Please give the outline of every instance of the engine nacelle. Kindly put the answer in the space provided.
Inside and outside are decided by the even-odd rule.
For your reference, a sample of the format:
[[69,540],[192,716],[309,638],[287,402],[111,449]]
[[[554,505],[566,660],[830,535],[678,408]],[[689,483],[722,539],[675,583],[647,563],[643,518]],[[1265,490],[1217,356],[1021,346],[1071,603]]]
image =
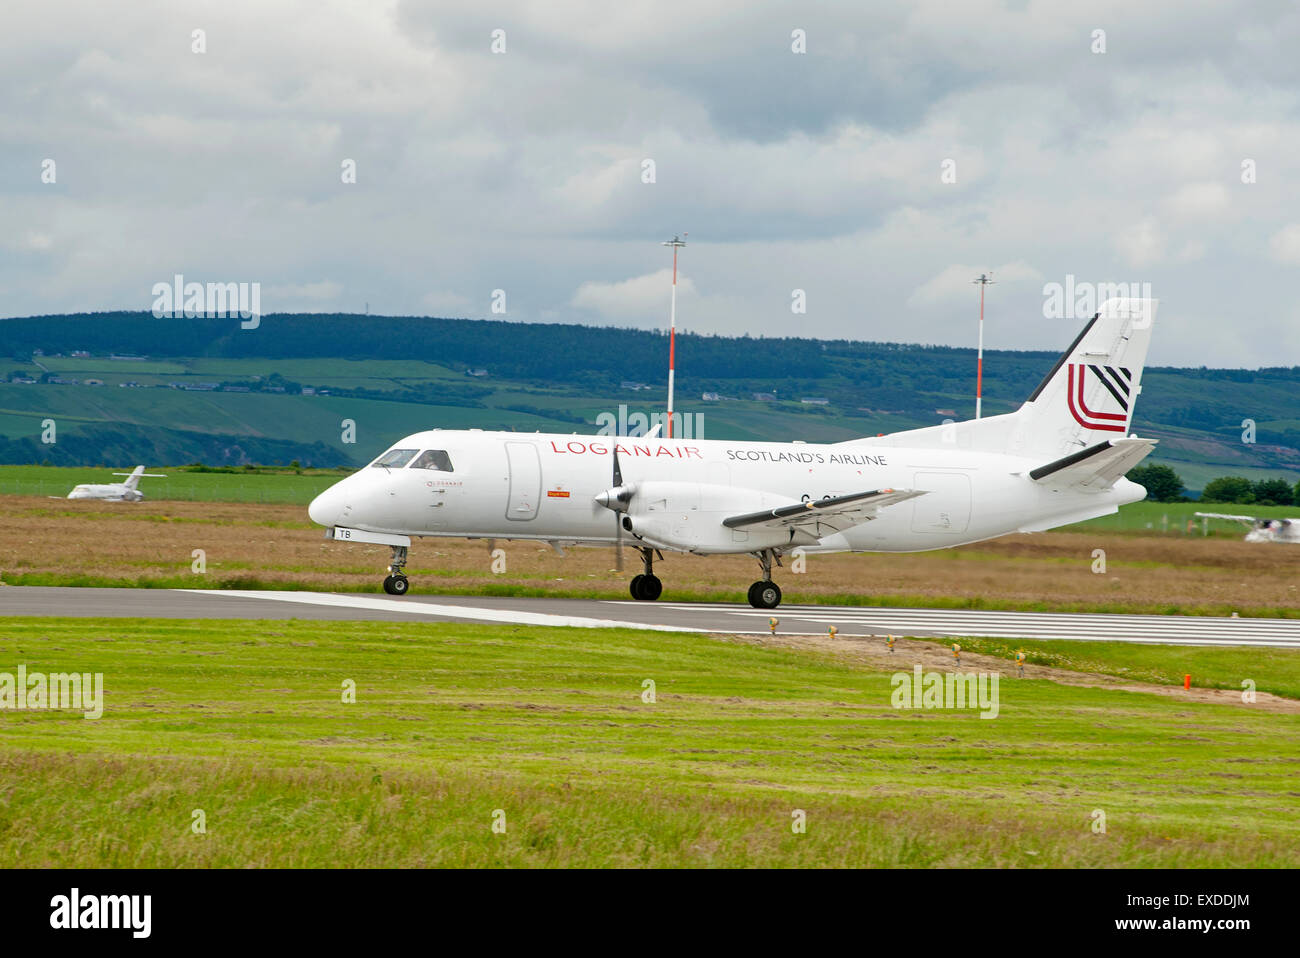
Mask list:
[[668,481],[638,482],[621,521],[625,530],[656,547],[701,554],[745,553],[766,549],[815,544],[818,540],[807,533],[785,529],[732,529],[722,525],[725,518],[790,504],[790,498],[756,490],[712,484],[679,483]]

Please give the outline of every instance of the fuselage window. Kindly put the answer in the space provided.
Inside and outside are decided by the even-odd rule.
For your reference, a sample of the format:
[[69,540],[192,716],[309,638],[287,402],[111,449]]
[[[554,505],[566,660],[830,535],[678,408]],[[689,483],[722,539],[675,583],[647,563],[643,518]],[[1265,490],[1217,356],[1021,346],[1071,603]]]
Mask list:
[[451,461],[447,452],[443,450],[425,450],[411,464],[410,468],[428,469],[449,472],[454,472]]
[[418,450],[414,449],[390,449],[371,464],[375,467],[402,468],[415,456]]

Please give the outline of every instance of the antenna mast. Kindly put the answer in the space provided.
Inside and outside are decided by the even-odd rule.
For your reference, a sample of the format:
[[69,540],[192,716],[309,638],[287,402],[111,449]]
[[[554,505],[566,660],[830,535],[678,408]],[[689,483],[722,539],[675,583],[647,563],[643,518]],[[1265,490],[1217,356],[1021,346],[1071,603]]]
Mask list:
[[673,260],[672,289],[670,313],[670,348],[667,401],[667,437],[672,439],[673,431],[673,411],[675,367],[675,311],[677,280],[677,268],[678,250],[686,245],[683,239],[674,236],[673,240],[664,242],[660,245],[673,247]]
[[985,287],[994,283],[991,270],[987,273],[983,273],[972,283],[980,285],[980,307],[978,340],[977,365],[976,407],[975,416],[977,420],[981,418],[982,410],[982,376],[983,354],[984,308]]

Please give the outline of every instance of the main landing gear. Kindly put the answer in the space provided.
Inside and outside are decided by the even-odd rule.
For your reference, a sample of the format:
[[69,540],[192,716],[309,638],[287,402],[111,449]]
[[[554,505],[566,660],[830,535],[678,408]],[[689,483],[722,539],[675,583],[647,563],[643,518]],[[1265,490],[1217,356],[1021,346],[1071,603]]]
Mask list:
[[641,552],[645,573],[636,575],[631,581],[629,586],[632,597],[637,600],[653,601],[659,598],[662,593],[662,581],[653,574],[654,549],[643,547],[638,550]]
[[782,597],[781,588],[771,580],[771,570],[773,559],[780,566],[780,556],[773,550],[764,550],[754,554],[760,563],[763,579],[752,584],[748,591],[748,600],[753,607],[761,609],[774,609],[780,604]]
[[390,595],[401,596],[406,594],[409,589],[409,582],[402,570],[406,564],[408,550],[407,546],[391,546],[392,557],[388,569],[390,575],[384,579],[383,584],[384,591]]

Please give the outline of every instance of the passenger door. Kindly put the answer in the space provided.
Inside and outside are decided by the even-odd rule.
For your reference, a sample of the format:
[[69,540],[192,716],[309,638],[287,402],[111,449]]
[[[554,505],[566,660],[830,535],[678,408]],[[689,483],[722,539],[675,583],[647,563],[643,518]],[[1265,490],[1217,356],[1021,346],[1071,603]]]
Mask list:
[[539,507],[541,487],[541,469],[537,447],[532,442],[509,441],[505,443],[508,461],[509,477],[509,489],[506,519],[514,521],[527,521],[535,518]]

